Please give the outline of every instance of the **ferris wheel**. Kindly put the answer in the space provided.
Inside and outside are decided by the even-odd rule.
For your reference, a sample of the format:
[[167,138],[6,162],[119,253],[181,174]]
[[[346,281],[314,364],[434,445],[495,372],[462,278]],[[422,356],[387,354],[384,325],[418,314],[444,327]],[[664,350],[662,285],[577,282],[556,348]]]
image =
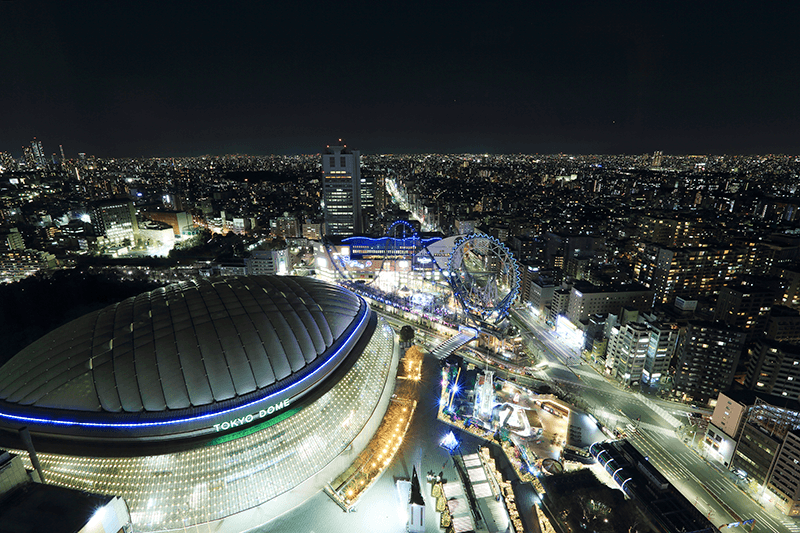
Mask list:
[[518,266],[510,250],[496,238],[480,233],[473,233],[456,241],[449,258],[448,267],[451,286],[456,297],[468,312],[488,322],[498,322],[506,316],[510,307],[518,295],[520,286]]

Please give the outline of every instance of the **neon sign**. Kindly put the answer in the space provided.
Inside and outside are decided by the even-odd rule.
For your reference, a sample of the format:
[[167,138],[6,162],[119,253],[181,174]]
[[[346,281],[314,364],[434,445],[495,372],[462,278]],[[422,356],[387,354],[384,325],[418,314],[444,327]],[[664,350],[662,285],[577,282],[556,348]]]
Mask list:
[[285,400],[254,413],[232,419],[218,424],[214,424],[214,428],[217,432],[245,425],[270,415],[287,407],[290,403],[290,399],[285,399]]

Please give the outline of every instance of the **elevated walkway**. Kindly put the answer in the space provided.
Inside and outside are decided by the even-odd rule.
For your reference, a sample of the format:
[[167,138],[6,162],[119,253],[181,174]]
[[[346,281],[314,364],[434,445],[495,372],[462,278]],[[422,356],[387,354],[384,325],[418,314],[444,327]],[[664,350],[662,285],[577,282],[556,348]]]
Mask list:
[[458,349],[467,344],[471,341],[477,338],[477,334],[474,334],[468,331],[462,331],[435,348],[431,352],[432,355],[438,359],[444,359]]

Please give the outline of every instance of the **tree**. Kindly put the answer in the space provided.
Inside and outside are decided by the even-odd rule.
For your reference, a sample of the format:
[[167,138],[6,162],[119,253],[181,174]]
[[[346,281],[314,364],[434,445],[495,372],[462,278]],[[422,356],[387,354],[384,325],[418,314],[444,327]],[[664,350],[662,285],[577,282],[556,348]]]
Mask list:
[[405,325],[400,329],[399,336],[400,343],[413,342],[415,336],[415,332],[413,328],[409,325]]

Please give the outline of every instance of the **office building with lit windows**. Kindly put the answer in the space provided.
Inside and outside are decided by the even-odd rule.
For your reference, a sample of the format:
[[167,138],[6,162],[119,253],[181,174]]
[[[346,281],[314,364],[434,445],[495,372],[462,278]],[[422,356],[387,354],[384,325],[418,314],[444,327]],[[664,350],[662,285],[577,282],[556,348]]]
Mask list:
[[362,183],[360,167],[360,151],[348,149],[346,145],[326,147],[322,155],[323,183],[323,209],[326,228],[326,234],[340,236],[358,234],[362,232]]
[[772,306],[783,293],[783,287],[778,283],[760,283],[751,279],[745,279],[740,282],[721,288],[716,302],[714,319],[747,332],[749,341],[764,331]]
[[727,467],[745,481],[744,487],[752,496],[773,501],[779,510],[789,516],[800,516],[800,403],[795,399],[746,390],[737,390],[720,394],[705,435],[704,443],[708,458]]
[[746,334],[723,323],[694,320],[688,322],[685,336],[677,351],[678,360],[674,380],[674,392],[684,400],[691,400],[704,403],[717,398],[720,392],[727,390],[731,385],[745,342]]
[[35,138],[30,143],[32,159],[36,167],[40,169],[47,167],[47,159],[44,152],[43,146],[41,141]]
[[677,346],[680,330],[676,323],[659,321],[655,316],[645,314],[641,315],[633,309],[624,309],[620,317],[610,316],[608,320],[615,320],[608,331],[606,361],[607,372],[617,380],[627,385],[640,384],[655,386],[668,374],[669,366]]
[[129,245],[134,245],[136,237],[139,231],[134,206],[130,200],[120,199],[118,200],[107,200],[94,203],[91,207],[91,219],[95,233],[99,237],[105,237],[110,244],[121,244],[127,241]]
[[748,351],[748,368],[745,385],[752,390],[778,396],[787,396],[793,399],[800,399],[800,345],[793,343],[776,341],[768,339],[761,339],[751,345]]
[[51,332],[16,355],[0,369],[0,445],[25,458],[27,469],[33,466],[19,430],[27,426],[47,483],[124,498],[129,510],[135,532],[178,530],[206,523],[212,531],[240,531],[257,526],[281,511],[296,506],[346,469],[362,451],[382,420],[391,396],[398,355],[393,330],[354,293],[310,278],[256,276],[184,282],[148,292],[89,314]]

